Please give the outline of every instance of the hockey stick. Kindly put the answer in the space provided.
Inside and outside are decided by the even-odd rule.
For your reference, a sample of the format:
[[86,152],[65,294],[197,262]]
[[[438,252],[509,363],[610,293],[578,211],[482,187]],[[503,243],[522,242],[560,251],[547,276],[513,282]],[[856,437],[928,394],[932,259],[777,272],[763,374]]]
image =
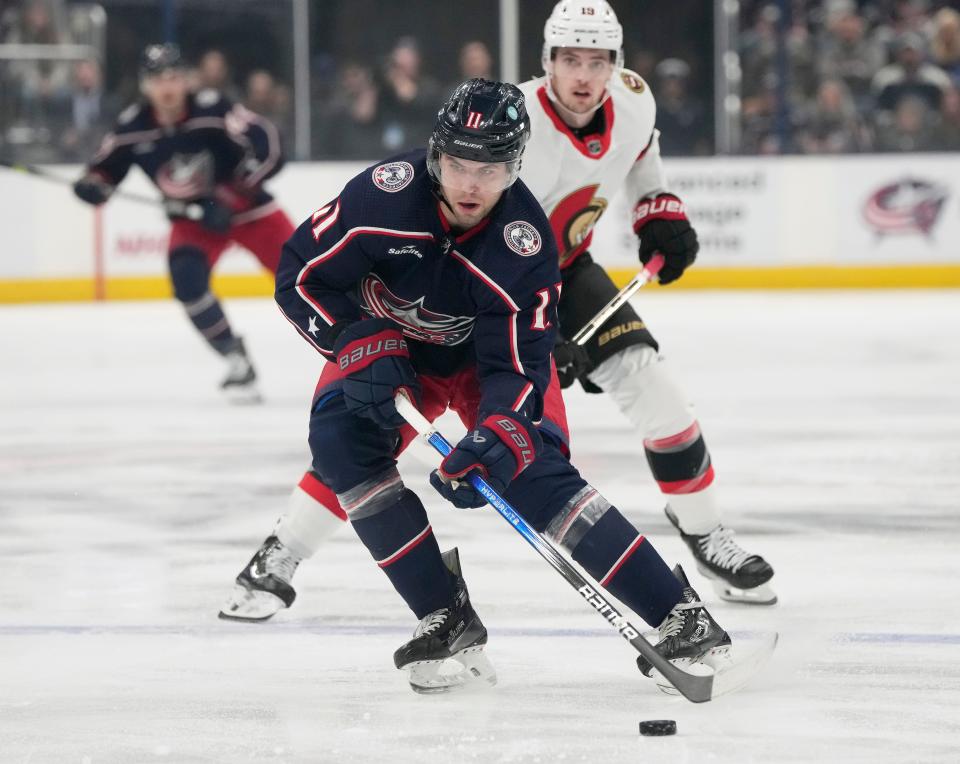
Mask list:
[[[117,191],[110,197],[146,205],[163,207],[165,211],[178,215],[182,215],[190,220],[197,221],[203,217],[203,208],[198,204],[172,200],[165,203],[160,199],[130,192]],[[0,159],[0,167],[30,175],[63,185],[72,186],[74,181],[34,165],[18,163]]]
[[[634,626],[601,595],[599,585],[591,583],[545,539],[538,533],[479,475],[473,474],[470,478],[471,484],[566,581],[603,616],[605,620],[647,660],[683,695],[692,702],[699,703],[709,701],[718,694],[714,689],[715,675],[692,675],[669,663],[644,637],[641,630]],[[452,451],[452,446],[431,424],[401,391],[394,397],[397,410],[428,444],[445,457]]]
[[643,270],[639,273],[626,285],[588,322],[575,335],[570,342],[583,346],[615,312],[633,297],[636,292],[652,280],[664,265],[664,255],[657,254],[652,257]]

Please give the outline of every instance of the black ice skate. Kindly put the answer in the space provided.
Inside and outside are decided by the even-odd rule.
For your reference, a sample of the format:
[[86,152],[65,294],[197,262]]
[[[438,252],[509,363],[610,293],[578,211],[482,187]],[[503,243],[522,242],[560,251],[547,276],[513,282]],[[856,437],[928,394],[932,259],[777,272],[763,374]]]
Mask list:
[[665,509],[665,513],[691,551],[696,560],[699,572],[710,580],[718,596],[727,601],[760,605],[774,605],[778,598],[768,584],[774,573],[772,567],[761,556],[748,553],[739,546],[734,538],[734,532],[721,524],[705,535],[686,534],[681,529],[677,518],[668,505]]
[[430,693],[443,692],[469,685],[493,685],[497,682],[495,670],[483,652],[487,639],[487,631],[472,607],[461,571],[458,550],[455,548],[443,553],[442,557],[454,580],[455,600],[447,607],[434,611],[421,620],[414,633],[414,637],[393,654],[396,668],[408,671],[411,688],[418,693]]
[[[681,600],[670,612],[659,627],[659,640],[655,646],[656,650],[674,664],[692,673],[709,673],[728,663],[731,640],[728,634],[717,624],[701,602],[696,592],[690,585],[680,565],[676,565],[673,572],[684,588]],[[662,690],[672,693],[677,692],[642,655],[637,658],[637,666],[645,676],[653,676]]]
[[281,609],[290,607],[296,598],[296,593],[291,584],[292,577],[301,559],[279,541],[276,536],[270,535],[237,577],[233,591],[219,612],[219,617],[223,619],[249,621],[265,621]]
[[257,374],[246,352],[242,338],[236,338],[233,348],[225,353],[224,357],[228,365],[228,372],[221,384],[221,389],[231,403],[244,404],[262,403],[262,398],[256,384]]

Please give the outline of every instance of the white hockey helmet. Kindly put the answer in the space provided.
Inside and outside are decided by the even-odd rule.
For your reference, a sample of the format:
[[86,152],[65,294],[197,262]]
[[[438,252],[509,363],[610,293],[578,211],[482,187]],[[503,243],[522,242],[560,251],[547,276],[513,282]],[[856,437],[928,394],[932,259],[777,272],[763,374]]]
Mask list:
[[544,43],[542,55],[542,64],[545,71],[549,71],[548,66],[551,60],[551,53],[554,48],[565,47],[610,50],[616,53],[615,65],[619,68],[623,66],[623,29],[609,3],[605,0],[561,0],[555,6],[544,26]]

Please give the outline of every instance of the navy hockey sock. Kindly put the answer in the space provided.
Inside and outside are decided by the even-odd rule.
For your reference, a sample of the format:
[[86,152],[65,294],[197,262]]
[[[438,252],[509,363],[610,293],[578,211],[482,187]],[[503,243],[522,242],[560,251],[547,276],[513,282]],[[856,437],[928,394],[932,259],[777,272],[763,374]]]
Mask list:
[[169,261],[170,275],[176,299],[182,303],[191,322],[217,353],[225,355],[237,349],[238,341],[232,332],[221,305],[209,288],[210,270],[206,256],[200,249],[190,246],[176,247],[170,254]]
[[585,568],[601,585],[653,627],[657,627],[682,597],[682,587],[650,542],[642,536],[622,514],[589,485],[568,502],[547,528],[547,534],[570,552],[574,560]]
[[451,578],[441,558],[440,550],[421,501],[413,492],[403,486],[399,473],[395,468],[337,496],[357,534],[398,592],[418,618],[451,604],[454,594]]
[[196,301],[183,304],[190,320],[215,351],[223,356],[236,349],[238,344],[222,308],[216,297],[209,291]]

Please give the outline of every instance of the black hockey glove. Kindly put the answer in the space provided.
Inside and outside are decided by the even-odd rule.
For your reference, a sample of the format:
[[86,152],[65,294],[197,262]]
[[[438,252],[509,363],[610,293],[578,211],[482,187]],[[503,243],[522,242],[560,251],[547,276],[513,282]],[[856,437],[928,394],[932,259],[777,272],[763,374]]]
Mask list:
[[634,230],[640,238],[639,259],[645,266],[657,252],[664,256],[664,264],[659,273],[659,282],[665,285],[677,280],[695,260],[699,249],[697,235],[686,216],[685,205],[673,194],[663,194],[651,199],[642,200],[634,210]]
[[483,506],[486,501],[467,479],[470,473],[477,472],[501,495],[516,477],[533,462],[542,446],[541,436],[526,417],[510,409],[498,408],[463,438],[430,476],[431,485],[445,498],[459,508],[474,508]]
[[179,199],[164,199],[163,204],[164,210],[170,219],[187,219],[197,223],[210,232],[218,234],[226,234],[231,229],[233,212],[229,207],[214,199],[208,198],[193,202],[189,202]]
[[86,203],[93,205],[98,206],[106,202],[115,190],[115,186],[107,182],[100,176],[94,173],[88,173],[75,182],[73,186],[73,190],[76,196]]
[[202,216],[199,221],[204,228],[214,233],[223,234],[227,233],[231,227],[233,211],[230,208],[214,199],[203,199],[198,203],[202,211]]
[[341,382],[346,408],[356,415],[369,418],[385,429],[397,428],[406,423],[397,411],[393,400],[397,390],[406,389],[414,401],[419,395],[419,387],[414,370],[409,360],[408,345],[401,332],[391,320],[384,318],[357,321],[349,325],[339,333],[334,343],[334,352],[339,368],[346,375]]
[[563,340],[556,343],[553,350],[553,355],[561,388],[565,389],[569,387],[579,378],[592,369],[592,363],[584,347],[570,341]]

